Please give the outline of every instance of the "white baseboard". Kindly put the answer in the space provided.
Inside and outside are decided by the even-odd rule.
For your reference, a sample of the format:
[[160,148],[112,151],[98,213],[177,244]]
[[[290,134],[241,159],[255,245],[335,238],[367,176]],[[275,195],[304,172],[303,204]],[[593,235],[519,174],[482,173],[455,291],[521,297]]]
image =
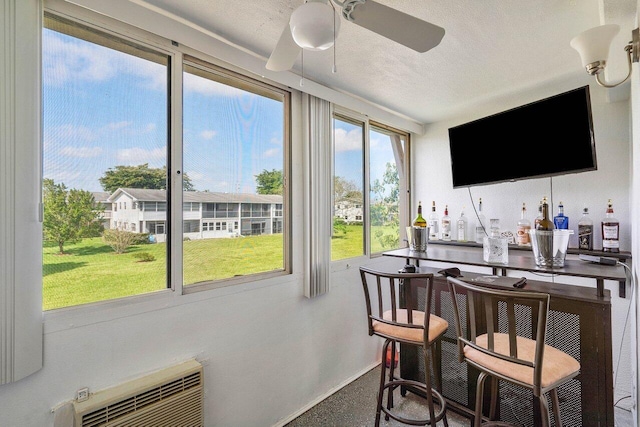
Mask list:
[[304,413],[324,400],[341,389],[376,367],[381,364],[380,362],[376,362],[371,365],[347,379],[335,387],[326,392],[325,394],[321,395],[294,413],[276,423],[271,427],[282,427]]

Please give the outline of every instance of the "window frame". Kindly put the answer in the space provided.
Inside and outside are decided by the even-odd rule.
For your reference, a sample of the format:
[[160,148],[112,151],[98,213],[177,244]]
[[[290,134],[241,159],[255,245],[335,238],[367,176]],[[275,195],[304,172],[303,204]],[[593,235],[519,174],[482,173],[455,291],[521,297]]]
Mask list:
[[[400,180],[399,203],[399,248],[408,247],[403,231],[410,224],[411,218],[411,133],[372,119],[368,116],[335,104],[331,120],[339,119],[356,125],[363,124],[363,191],[364,191],[362,216],[364,244],[363,257],[374,258],[382,256],[382,252],[371,252],[370,201],[371,178],[370,173],[371,168],[370,159],[370,132],[377,129],[405,136],[404,158],[405,172]],[[345,263],[361,257],[356,257],[333,260],[330,263]],[[332,143],[335,147],[334,135],[335,128],[332,134]],[[332,171],[332,182],[336,172]]]
[[[177,296],[246,283],[257,282],[275,277],[292,275],[292,211],[290,178],[292,167],[292,89],[274,82],[268,82],[263,78],[163,37],[75,5],[56,4],[44,6],[43,11],[55,18],[129,42],[167,56],[169,60],[168,69],[167,162],[167,199],[164,203],[164,210],[167,214],[164,221],[155,225],[164,229],[167,240],[167,262],[166,287],[158,291],[114,298],[78,305],[43,311],[49,314],[71,310],[89,310],[98,304],[126,305],[138,301],[156,298],[159,293],[171,292]],[[284,112],[283,129],[283,214],[281,218],[286,225],[282,227],[283,239],[283,266],[281,270],[229,278],[207,283],[184,286],[182,274],[182,230],[183,214],[182,165],[183,146],[182,123],[182,81],[183,65],[189,63],[192,67],[196,64],[206,67],[207,72],[215,71],[237,85],[253,88],[253,92],[264,96],[269,91],[278,93],[282,98]],[[44,147],[41,142],[39,154],[42,159]],[[235,221],[233,228],[239,230],[239,223]],[[119,210],[114,202],[113,210]],[[261,92],[256,92],[255,88],[261,88]],[[155,210],[160,211],[156,202]],[[146,202],[140,208],[144,209]],[[43,21],[41,28],[45,28]]]

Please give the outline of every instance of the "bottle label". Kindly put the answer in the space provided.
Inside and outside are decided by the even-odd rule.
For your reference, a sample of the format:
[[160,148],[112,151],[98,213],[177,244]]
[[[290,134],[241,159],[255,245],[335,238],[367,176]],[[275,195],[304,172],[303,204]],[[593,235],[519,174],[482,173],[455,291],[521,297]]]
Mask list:
[[556,216],[554,219],[554,223],[556,228],[559,229],[568,229],[569,218],[566,216]]
[[579,225],[578,230],[578,241],[580,249],[593,250],[593,226],[588,224],[585,225]]
[[451,240],[451,227],[450,220],[443,219],[442,221],[442,225],[441,236],[443,240]]
[[530,238],[529,231],[531,227],[529,226],[523,225],[519,225],[517,228],[516,244],[521,245],[529,245],[530,243]]
[[602,227],[603,235],[603,239],[610,240],[610,239],[617,240],[618,238],[618,232],[619,228],[617,224],[613,225],[604,225],[604,223]]
[[463,221],[459,221],[457,225],[457,240],[463,242],[467,241],[466,230],[466,225]]
[[428,221],[429,229],[429,238],[432,240],[437,240],[438,238],[439,231],[438,230],[438,221],[436,220],[430,220]]

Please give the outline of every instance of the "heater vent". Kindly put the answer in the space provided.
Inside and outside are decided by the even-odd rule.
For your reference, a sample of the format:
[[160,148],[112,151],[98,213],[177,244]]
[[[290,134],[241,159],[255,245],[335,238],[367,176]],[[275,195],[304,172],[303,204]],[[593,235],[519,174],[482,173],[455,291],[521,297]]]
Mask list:
[[202,367],[197,361],[192,360],[94,394],[88,401],[75,403],[76,426],[85,427],[132,427],[137,426],[172,427],[178,425],[182,427],[194,427],[203,426],[203,394]]

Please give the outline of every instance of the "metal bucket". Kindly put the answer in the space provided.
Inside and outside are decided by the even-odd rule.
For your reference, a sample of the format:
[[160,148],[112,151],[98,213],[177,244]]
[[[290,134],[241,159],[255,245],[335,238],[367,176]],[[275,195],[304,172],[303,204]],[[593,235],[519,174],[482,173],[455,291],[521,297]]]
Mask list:
[[543,267],[562,267],[564,266],[568,245],[570,235],[573,234],[573,230],[554,230],[548,231],[531,229],[529,232],[531,239],[532,248],[536,265]]
[[410,249],[411,251],[420,252],[426,252],[427,248],[428,235],[429,231],[429,227],[419,227],[414,226],[406,228],[410,231],[408,237]]

